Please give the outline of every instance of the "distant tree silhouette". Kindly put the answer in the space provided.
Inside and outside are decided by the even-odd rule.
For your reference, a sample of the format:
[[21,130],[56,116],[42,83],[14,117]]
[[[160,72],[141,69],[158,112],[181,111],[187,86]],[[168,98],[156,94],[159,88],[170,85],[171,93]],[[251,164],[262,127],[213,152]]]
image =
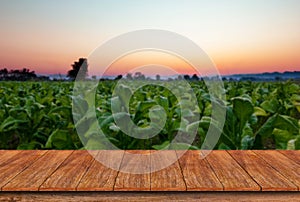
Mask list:
[[118,75],[115,79],[115,80],[119,80],[122,79],[123,76],[122,75]]
[[7,68],[3,68],[5,69],[1,69],[0,72],[1,75],[5,75],[9,73],[8,72]]
[[[70,79],[75,80],[78,74],[78,76],[78,79],[82,80],[86,78],[88,71],[88,66],[87,59],[85,58],[79,58],[78,62],[76,61],[71,65],[72,67],[72,69],[68,71],[67,75]],[[81,74],[79,76],[78,73],[79,71],[80,70],[81,70]]]
[[25,68],[24,68],[21,70],[11,70],[9,71],[5,68],[0,70],[0,80],[4,80],[19,81],[33,80],[37,78],[37,76],[34,71],[30,71],[29,69]]
[[128,80],[132,80],[133,78],[132,79],[132,74],[131,73],[127,73],[126,77]]
[[145,75],[144,75],[140,72],[136,72],[134,76],[134,79],[143,80],[145,80]]
[[5,67],[4,69],[1,69],[0,72],[0,80],[7,80],[5,78],[7,77],[8,71]]
[[160,75],[158,73],[156,76],[156,80],[159,81],[160,79]]
[[189,75],[185,75],[182,77],[186,80],[190,80],[190,76]]
[[195,81],[199,81],[199,77],[195,74],[193,74],[193,77],[192,75],[191,80]]

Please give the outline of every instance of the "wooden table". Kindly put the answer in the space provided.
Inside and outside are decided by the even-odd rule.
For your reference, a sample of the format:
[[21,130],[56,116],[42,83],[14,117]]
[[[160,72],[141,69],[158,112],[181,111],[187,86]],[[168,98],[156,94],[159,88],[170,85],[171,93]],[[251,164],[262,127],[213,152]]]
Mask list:
[[[103,165],[93,158],[87,151],[81,150],[27,150],[22,151],[12,150],[0,150],[0,200],[19,200],[23,199],[30,200],[39,199],[43,200],[70,201],[77,199],[90,201],[96,199],[106,201],[129,200],[134,199],[155,201],[160,199],[189,200],[207,199],[212,200],[228,199],[245,200],[255,199],[270,200],[300,200],[299,190],[300,186],[300,151],[277,151],[273,150],[263,151],[213,151],[204,159],[200,158],[200,151],[188,151],[177,161],[170,166],[159,171],[139,174],[126,173],[111,169]],[[119,158],[111,159],[121,167],[128,165],[139,167],[143,166],[150,169],[154,162],[164,162],[165,159],[153,159],[152,151],[111,151],[120,153]],[[141,154],[146,158],[143,164],[135,164],[135,159],[129,157],[129,153]],[[178,156],[180,151],[168,150],[168,156]],[[100,156],[109,151],[93,151],[95,155]]]

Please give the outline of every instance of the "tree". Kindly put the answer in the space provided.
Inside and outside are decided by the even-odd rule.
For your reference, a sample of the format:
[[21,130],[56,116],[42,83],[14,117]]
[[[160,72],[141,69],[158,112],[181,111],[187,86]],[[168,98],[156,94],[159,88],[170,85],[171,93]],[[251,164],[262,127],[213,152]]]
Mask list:
[[0,80],[6,80],[8,74],[8,70],[5,68],[3,69],[1,69],[0,72]]
[[[88,66],[87,59],[85,58],[80,58],[79,60],[74,62],[75,63],[71,65],[72,67],[72,69],[68,71],[67,75],[70,79],[75,80],[76,77],[78,77],[78,79],[82,80],[86,78],[88,71]],[[80,73],[78,76],[79,71],[80,69]]]
[[114,80],[118,80],[122,79],[123,76],[122,75],[118,75]]
[[199,81],[199,77],[195,74],[194,73],[191,79],[191,80],[195,81]]
[[190,76],[186,74],[187,75],[185,75],[182,77],[186,80],[190,80]]
[[132,80],[133,78],[131,73],[128,73],[126,76],[126,77],[128,80]]
[[140,72],[136,72],[134,75],[134,79],[143,80],[145,80],[145,75],[144,75]]
[[160,75],[158,73],[156,76],[156,80],[159,81],[160,81]]

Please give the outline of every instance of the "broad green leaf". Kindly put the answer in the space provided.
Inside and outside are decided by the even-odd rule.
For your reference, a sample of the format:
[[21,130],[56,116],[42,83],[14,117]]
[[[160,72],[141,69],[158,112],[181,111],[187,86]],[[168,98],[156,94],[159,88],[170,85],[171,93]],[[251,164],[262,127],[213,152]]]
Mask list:
[[32,141],[28,143],[23,143],[18,146],[17,149],[20,150],[31,150],[40,149],[44,146],[42,144],[36,141]]
[[50,135],[46,143],[45,148],[52,149],[69,149],[73,148],[73,144],[69,133],[68,132],[63,130],[57,129]]
[[19,127],[15,124],[21,123],[25,123],[28,121],[26,120],[19,120],[14,118],[10,116],[8,117],[1,123],[0,128],[0,132],[3,132],[16,129]]
[[246,150],[251,149],[253,147],[255,138],[252,136],[247,135],[243,137],[241,141],[241,149]]
[[169,148],[170,144],[170,142],[168,141],[163,142],[161,145],[154,145],[151,147],[157,150],[164,150]]
[[295,138],[295,135],[291,134],[290,132],[286,130],[282,130],[275,128],[273,131],[274,139],[275,137],[276,148],[279,149],[287,149],[287,145],[289,141]]
[[264,137],[268,137],[271,135],[272,135],[274,129],[276,128],[281,130],[285,130],[292,134],[293,134],[297,135],[299,132],[299,128],[298,121],[288,116],[275,114],[266,121],[258,131],[257,134],[258,134]]
[[278,109],[279,105],[278,101],[277,100],[273,98],[274,99],[264,101],[261,105],[262,108],[267,111],[272,113],[276,113]]
[[268,113],[263,109],[259,107],[254,107],[254,114],[257,116],[268,116]]
[[232,99],[233,105],[233,112],[241,122],[241,125],[244,126],[254,111],[254,108],[252,104],[250,99],[242,97],[237,97]]

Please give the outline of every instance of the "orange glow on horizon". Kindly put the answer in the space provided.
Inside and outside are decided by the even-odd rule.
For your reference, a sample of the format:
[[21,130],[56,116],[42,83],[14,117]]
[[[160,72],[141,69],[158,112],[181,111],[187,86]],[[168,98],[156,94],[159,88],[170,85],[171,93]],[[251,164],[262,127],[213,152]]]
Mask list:
[[[300,47],[288,49],[289,51],[277,49],[272,50],[266,49],[243,50],[239,51],[234,50],[225,52],[226,51],[214,52],[208,54],[212,59],[221,75],[258,73],[269,72],[300,71],[300,61],[297,54],[299,53]],[[84,57],[82,53],[75,53],[78,57],[74,56],[74,53],[67,53],[63,54],[57,53],[48,54],[42,53],[36,53],[29,51],[25,53],[23,52],[19,52],[13,55],[5,52],[0,55],[1,64],[0,69],[4,68],[13,69],[29,68],[39,74],[66,74],[71,68],[71,64],[80,57]],[[170,67],[182,74],[194,74],[195,72],[194,68],[180,57],[162,52],[147,51],[145,52],[138,52],[125,56],[114,62],[106,72],[105,75],[115,76],[120,74],[124,75],[132,68],[149,64],[156,64]],[[158,70],[153,70],[152,75],[160,74],[166,76],[169,72],[155,72]],[[91,72],[90,70],[89,75],[97,75],[97,72]],[[151,75],[151,70],[146,72]]]
[[[175,71],[179,74],[192,74],[196,73],[195,69],[188,63],[182,59],[174,55],[163,52],[147,51],[141,52],[136,52],[123,57],[114,62],[106,71],[104,75],[118,75],[120,74],[124,75],[136,68],[148,65],[159,65],[167,67]],[[163,76],[170,75],[170,71],[164,70],[158,68],[153,69],[148,69],[142,73],[149,76],[153,76],[159,74]]]

